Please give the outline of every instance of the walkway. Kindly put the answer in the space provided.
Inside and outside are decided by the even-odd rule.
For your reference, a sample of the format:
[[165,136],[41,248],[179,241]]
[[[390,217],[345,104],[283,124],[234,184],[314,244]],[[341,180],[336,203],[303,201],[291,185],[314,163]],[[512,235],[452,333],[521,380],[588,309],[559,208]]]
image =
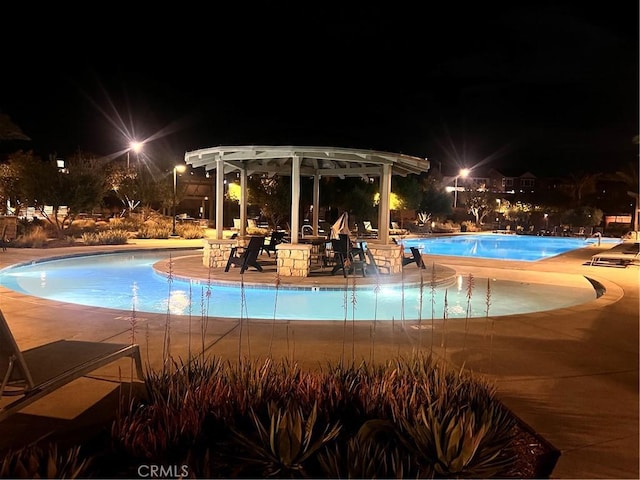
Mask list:
[[[639,463],[639,267],[618,268],[584,265],[601,248],[589,247],[535,263],[489,261],[442,257],[427,259],[466,275],[518,278],[524,282],[543,282],[550,277],[586,275],[603,284],[608,292],[590,303],[560,310],[486,319],[471,319],[465,328],[465,321],[438,322],[422,321],[421,328],[414,322],[377,322],[374,337],[371,323],[361,321],[345,330],[344,322],[282,321],[273,326],[271,321],[252,321],[241,330],[236,320],[210,319],[205,344],[209,353],[232,360],[239,356],[266,357],[273,334],[273,356],[291,358],[310,369],[341,357],[380,361],[400,355],[409,355],[417,349],[443,357],[453,366],[463,366],[495,383],[501,400],[562,452],[552,478],[640,478]],[[74,339],[128,341],[131,333],[131,312],[76,306],[24,296],[0,287],[0,305],[22,349],[61,338]],[[53,429],[73,435],[106,422],[117,395],[118,378],[112,366],[99,371],[101,382],[92,377],[77,380],[0,424],[0,447],[36,439]],[[140,314],[135,317],[137,342],[141,344],[143,355],[154,366],[160,366],[166,315]],[[200,351],[200,315],[190,319],[171,319],[171,352],[177,357]],[[40,258],[95,250],[95,247],[70,247],[59,249],[11,249],[0,253],[0,267]],[[125,249],[198,246],[200,240],[135,240]],[[190,274],[199,267],[196,260],[175,260],[175,275]],[[99,250],[119,250],[124,246],[108,246]],[[128,365],[124,363],[122,376],[127,379]],[[345,282],[339,274],[330,281]]]

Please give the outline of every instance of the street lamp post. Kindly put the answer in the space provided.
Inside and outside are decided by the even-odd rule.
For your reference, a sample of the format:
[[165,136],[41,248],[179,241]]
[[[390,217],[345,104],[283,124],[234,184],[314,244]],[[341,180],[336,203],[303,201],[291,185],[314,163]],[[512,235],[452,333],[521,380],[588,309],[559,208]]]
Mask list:
[[186,165],[176,165],[173,169],[173,190],[172,213],[172,218],[173,216],[172,225],[173,225],[172,230],[172,235],[173,237],[177,236],[176,231],[176,207],[177,185],[177,172],[183,173],[186,169]]
[[129,148],[127,151],[127,171],[130,167],[130,151],[133,150],[137,156],[142,148],[142,143],[134,141],[133,141],[129,143]]
[[458,179],[461,175],[464,178],[468,176],[469,172],[469,168],[463,168],[455,178],[454,187],[454,210],[457,206],[458,188]]

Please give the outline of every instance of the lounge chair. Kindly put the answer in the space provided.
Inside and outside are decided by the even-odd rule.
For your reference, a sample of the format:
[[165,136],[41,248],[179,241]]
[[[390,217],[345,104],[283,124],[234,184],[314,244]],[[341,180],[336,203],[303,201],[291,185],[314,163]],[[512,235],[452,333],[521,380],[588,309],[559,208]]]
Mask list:
[[407,229],[401,228],[397,222],[391,222],[391,227],[389,231],[389,234],[394,235],[405,235],[409,232],[408,231]]
[[276,246],[281,243],[283,243],[286,232],[282,231],[275,231],[270,235],[269,242],[261,247],[261,253],[266,252],[270,258],[270,252],[274,252],[274,256],[277,253]]
[[356,223],[357,227],[357,233],[358,237],[367,238],[377,238],[378,234],[378,229],[373,228],[371,221],[365,221]]
[[247,247],[232,247],[224,272],[228,272],[231,266],[232,265],[240,267],[240,274],[242,274],[250,267],[252,267],[258,271],[262,272],[264,270],[257,260],[257,258],[264,244],[265,237],[261,236],[252,236]]
[[640,243],[621,243],[609,249],[594,255],[591,257],[590,266],[613,266],[626,268],[629,265],[640,265]]
[[70,340],[58,340],[21,352],[1,310],[0,312],[0,374],[2,378],[0,389],[0,397],[18,396],[18,398],[0,408],[0,421],[65,385],[103,366],[125,357],[129,357],[135,362],[137,379],[144,380],[139,345]]

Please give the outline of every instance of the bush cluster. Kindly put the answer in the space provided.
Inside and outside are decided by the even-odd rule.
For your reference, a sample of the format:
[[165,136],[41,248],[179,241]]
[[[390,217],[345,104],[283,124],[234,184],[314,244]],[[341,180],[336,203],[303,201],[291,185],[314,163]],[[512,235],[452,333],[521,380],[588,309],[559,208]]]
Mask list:
[[[143,239],[166,239],[170,237],[173,231],[172,221],[159,215],[150,216],[144,221],[141,216],[130,215],[130,217],[120,218],[110,218],[109,222],[101,221],[97,222],[93,219],[86,219],[74,220],[68,228],[64,230],[65,238],[59,238],[60,232],[56,231],[54,226],[49,223],[36,218],[32,220],[21,219],[18,224],[18,238],[12,242],[12,246],[26,248],[42,248],[52,244],[51,239],[55,239],[55,246],[76,245],[76,239],[80,239],[84,245],[104,245],[125,244],[131,236]],[[197,224],[177,224],[176,233],[183,238],[188,239],[205,238],[205,230]]]
[[187,223],[185,224],[181,224],[176,226],[176,233],[183,238],[188,239],[196,239],[205,237],[205,231],[200,225],[192,223]]
[[83,233],[81,238],[85,245],[119,245],[126,244],[130,235],[127,230],[117,229],[110,229],[108,230],[100,231],[93,233],[91,232]]

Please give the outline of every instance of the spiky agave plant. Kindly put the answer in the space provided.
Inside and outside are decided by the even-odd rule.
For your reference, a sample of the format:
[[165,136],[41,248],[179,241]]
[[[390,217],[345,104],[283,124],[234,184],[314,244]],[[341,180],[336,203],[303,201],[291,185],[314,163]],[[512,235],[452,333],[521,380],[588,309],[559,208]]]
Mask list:
[[337,437],[341,428],[339,424],[326,425],[320,433],[316,431],[317,407],[315,403],[309,414],[305,417],[301,407],[291,403],[282,408],[272,402],[269,407],[269,417],[264,424],[252,408],[250,414],[256,431],[252,434],[241,432],[236,429],[232,428],[232,441],[241,449],[241,453],[233,455],[237,460],[241,460],[243,469],[250,469],[250,474],[255,473],[263,477],[277,477],[308,476],[306,462],[320,451],[320,449]]
[[411,478],[416,476],[416,469],[412,461],[412,457],[399,447],[395,432],[395,428],[392,422],[380,419],[373,419],[365,422],[354,436],[345,443],[335,444],[318,454],[318,459],[323,472],[327,478]]
[[407,449],[413,452],[420,465],[420,476],[432,476],[434,471],[437,476],[449,478],[495,478],[505,475],[515,462],[515,456],[509,449],[514,419],[498,404],[488,404],[481,410],[469,409],[421,407],[416,419],[401,418],[401,423],[404,434],[400,436]]
[[50,443],[45,447],[37,445],[30,445],[14,450],[5,453],[0,463],[0,478],[23,478],[27,479],[40,478],[64,478],[69,479],[84,478],[88,476],[91,457],[82,458],[80,451],[81,447],[76,446],[64,451],[59,451],[56,443]]

